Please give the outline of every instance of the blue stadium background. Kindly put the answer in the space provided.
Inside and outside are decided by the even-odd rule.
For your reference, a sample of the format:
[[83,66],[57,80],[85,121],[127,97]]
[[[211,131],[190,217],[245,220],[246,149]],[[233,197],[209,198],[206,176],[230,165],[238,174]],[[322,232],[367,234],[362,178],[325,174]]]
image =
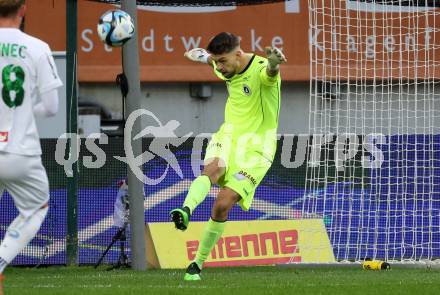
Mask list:
[[[259,203],[248,212],[242,212],[237,205],[232,211],[229,220],[278,219],[292,219],[301,217],[301,212],[306,213],[307,217],[323,218],[337,259],[361,259],[372,256],[387,258],[399,257],[412,258],[440,257],[440,136],[417,135],[405,136],[387,136],[387,144],[379,146],[384,153],[384,163],[380,169],[370,170],[355,164],[354,169],[337,174],[331,171],[335,167],[328,163],[329,174],[338,178],[327,179],[332,184],[326,187],[321,182],[311,191],[305,191],[306,164],[290,170],[281,165],[280,155],[283,138],[279,139],[279,148],[274,164],[257,191],[255,198]],[[78,199],[79,264],[94,264],[111,241],[118,228],[113,225],[114,202],[118,191],[117,181],[126,177],[127,167],[113,156],[124,156],[122,138],[110,138],[107,145],[98,145],[105,151],[107,158],[105,166],[99,169],[87,169],[80,163],[80,175]],[[51,188],[50,210],[39,234],[25,251],[15,259],[13,264],[25,265],[46,264],[66,264],[67,204],[66,178],[63,168],[54,161],[56,140],[42,140],[43,160],[49,176]],[[182,146],[173,149],[184,175],[182,180],[171,168],[164,181],[154,186],[145,186],[145,222],[166,222],[170,209],[181,206],[189,184],[194,177],[191,162],[193,139],[189,139]],[[0,202],[0,236],[4,235],[8,224],[14,219],[17,213],[9,196],[5,194]],[[145,174],[152,178],[160,177],[167,165],[163,159],[156,158],[144,165]],[[209,218],[214,195],[210,195],[194,214],[191,220],[204,221]],[[115,263],[120,252],[117,243],[105,258],[105,263]],[[295,156],[297,141],[293,140],[291,159]],[[83,146],[80,158],[90,154]],[[143,147],[146,151],[151,140],[144,140]],[[358,155],[354,161],[361,163]],[[409,163],[409,168],[402,164]]]

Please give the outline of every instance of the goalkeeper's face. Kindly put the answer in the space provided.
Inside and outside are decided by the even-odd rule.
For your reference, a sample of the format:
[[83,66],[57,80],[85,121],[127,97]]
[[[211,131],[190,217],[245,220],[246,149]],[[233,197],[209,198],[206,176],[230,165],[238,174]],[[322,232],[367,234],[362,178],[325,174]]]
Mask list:
[[234,50],[228,53],[220,54],[216,55],[212,53],[211,58],[215,61],[216,65],[216,70],[220,72],[226,78],[231,78],[237,73],[240,66],[240,59],[242,52],[238,49],[234,49]]

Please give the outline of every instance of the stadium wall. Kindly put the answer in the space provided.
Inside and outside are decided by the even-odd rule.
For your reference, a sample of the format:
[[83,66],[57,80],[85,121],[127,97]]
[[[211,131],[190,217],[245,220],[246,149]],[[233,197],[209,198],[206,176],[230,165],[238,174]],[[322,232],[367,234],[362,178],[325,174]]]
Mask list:
[[[170,120],[178,120],[181,124],[176,135],[181,136],[190,132],[197,134],[206,132],[211,133],[217,131],[224,118],[224,109],[227,96],[226,87],[222,82],[205,84],[212,88],[212,96],[208,98],[191,98],[189,83],[142,83],[142,107],[152,112],[164,123]],[[282,86],[282,105],[280,113],[279,133],[288,134],[308,134],[309,82],[285,82]],[[114,84],[108,84],[80,83],[80,99],[85,99],[99,101],[121,117],[121,97],[119,88]],[[143,118],[143,126],[153,123]]]

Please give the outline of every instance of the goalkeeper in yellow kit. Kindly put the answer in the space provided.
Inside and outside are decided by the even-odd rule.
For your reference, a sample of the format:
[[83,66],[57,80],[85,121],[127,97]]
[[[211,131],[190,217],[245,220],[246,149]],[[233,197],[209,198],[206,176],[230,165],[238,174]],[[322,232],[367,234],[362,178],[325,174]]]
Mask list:
[[195,260],[187,268],[184,280],[200,280],[200,273],[204,262],[222,234],[230,211],[237,202],[243,210],[249,210],[256,189],[270,167],[276,151],[276,134],[280,105],[280,88],[281,80],[279,72],[279,64],[287,61],[280,49],[267,47],[266,52],[267,58],[250,53],[245,53],[240,47],[240,42],[238,37],[230,33],[222,32],[212,38],[206,50],[199,48],[192,49],[184,54],[190,61],[205,63],[213,67],[215,74],[226,83],[229,94],[226,105],[224,122],[218,131],[213,136],[207,147],[202,175],[196,178],[191,185],[189,191],[182,208],[172,210],[170,214],[177,229],[186,230],[189,224],[190,216],[198,205],[204,200],[213,184],[218,184],[221,189],[214,203],[210,219],[201,238]]

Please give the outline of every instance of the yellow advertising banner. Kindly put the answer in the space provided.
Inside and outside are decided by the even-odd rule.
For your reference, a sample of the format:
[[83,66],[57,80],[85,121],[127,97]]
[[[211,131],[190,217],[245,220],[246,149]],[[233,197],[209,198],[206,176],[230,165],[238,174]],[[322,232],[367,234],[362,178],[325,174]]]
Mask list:
[[[224,233],[215,246],[203,267],[237,266],[268,265],[290,263],[322,263],[335,262],[333,251],[322,219],[305,219],[303,220],[286,220],[228,221]],[[148,248],[147,255],[150,266],[161,268],[185,268],[195,258],[200,238],[207,222],[191,222],[189,228],[183,232],[176,230],[173,223],[150,223],[146,225],[146,236]]]

